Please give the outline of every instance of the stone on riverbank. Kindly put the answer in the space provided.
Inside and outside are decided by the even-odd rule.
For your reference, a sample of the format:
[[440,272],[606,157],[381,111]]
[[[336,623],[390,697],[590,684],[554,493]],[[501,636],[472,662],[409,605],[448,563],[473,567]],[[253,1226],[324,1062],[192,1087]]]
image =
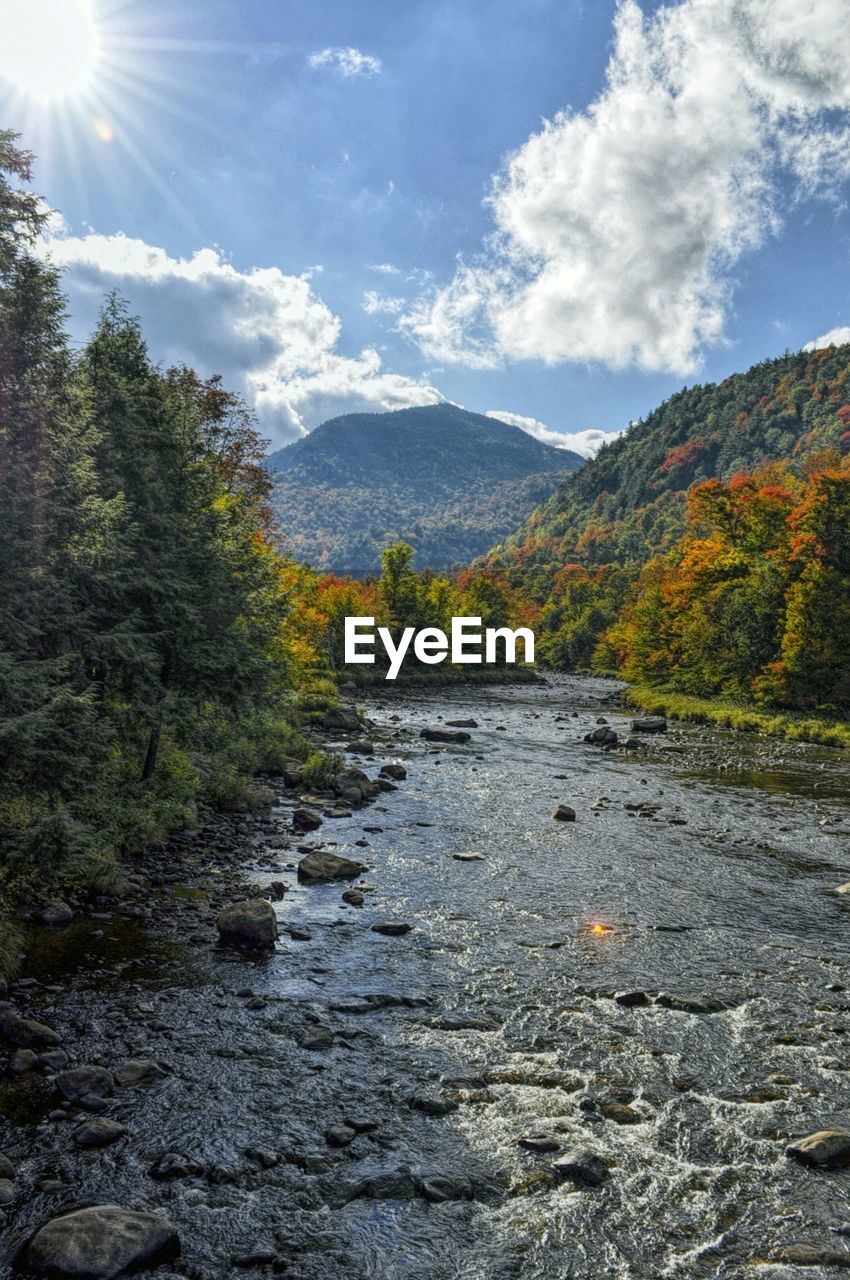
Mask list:
[[94,1149],[106,1147],[117,1141],[127,1132],[126,1126],[107,1117],[100,1116],[84,1122],[75,1129],[72,1136],[76,1146],[85,1149]]
[[402,936],[408,933],[412,930],[413,926],[405,922],[396,922],[391,921],[375,923],[371,927],[371,931],[388,936]]
[[362,873],[365,868],[364,864],[348,858],[321,850],[315,850],[301,859],[298,864],[298,874],[299,880],[311,882],[341,879],[353,879]]
[[38,915],[41,923],[50,926],[65,926],[73,920],[73,910],[66,902],[57,899],[48,902]]
[[115,1205],[100,1205],[69,1213],[50,1220],[31,1237],[22,1251],[21,1260],[31,1274],[55,1277],[77,1277],[81,1280],[112,1280],[131,1271],[168,1261],[179,1255],[180,1243],[176,1230],[167,1219],[150,1213],[137,1212]]
[[630,725],[630,731],[637,733],[655,733],[666,732],[668,727],[666,718],[662,716],[649,716],[631,720]]
[[593,730],[586,735],[584,741],[593,745],[606,746],[613,746],[617,745],[618,739],[617,733],[607,725],[603,725]]
[[355,710],[339,707],[333,707],[325,711],[321,718],[320,725],[329,731],[342,732],[356,732],[363,727],[359,716]]
[[582,1148],[572,1150],[552,1166],[555,1175],[562,1181],[569,1180],[581,1186],[599,1186],[611,1176],[606,1160],[591,1150]]
[[122,1087],[133,1087],[144,1084],[163,1077],[165,1073],[161,1067],[151,1059],[128,1059],[116,1066],[113,1073],[116,1083]]
[[396,763],[390,763],[381,767],[378,774],[382,777],[397,781],[402,781],[407,779],[407,770],[403,765]]
[[272,948],[278,936],[278,926],[274,909],[267,900],[258,898],[239,901],[226,908],[218,918],[217,926],[220,937],[223,942],[256,949]]
[[462,730],[437,729],[425,728],[420,731],[420,738],[427,741],[438,742],[452,744],[463,744],[471,741],[471,734]]
[[84,1065],[58,1073],[54,1079],[55,1087],[67,1101],[76,1102],[88,1097],[104,1098],[113,1092],[114,1079],[111,1073],[103,1067],[92,1065]]
[[560,821],[575,821],[577,816],[575,810],[567,804],[558,804],[552,815],[553,819]]
[[322,826],[322,818],[313,811],[303,807],[299,807],[294,810],[292,816],[292,827],[294,831],[303,833],[315,830]]
[[786,1155],[808,1166],[826,1169],[838,1169],[850,1166],[850,1132],[836,1129],[827,1129],[812,1133],[790,1144],[786,1149]]
[[14,1044],[24,1048],[59,1046],[62,1042],[62,1037],[47,1025],[31,1019],[24,1018],[11,1007],[0,1009],[0,1035]]

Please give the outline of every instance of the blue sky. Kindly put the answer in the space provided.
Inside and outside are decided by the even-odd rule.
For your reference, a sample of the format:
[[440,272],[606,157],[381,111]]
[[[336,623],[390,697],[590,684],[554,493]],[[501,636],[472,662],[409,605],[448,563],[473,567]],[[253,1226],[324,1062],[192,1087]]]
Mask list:
[[280,444],[345,409],[397,407],[446,397],[475,410],[519,414],[536,434],[619,430],[683,384],[717,378],[848,325],[847,113],[849,56],[845,0],[684,0],[663,4],[585,0],[219,0],[99,0],[51,0],[67,13],[68,31],[36,17],[45,0],[9,0],[19,39],[39,40],[47,59],[56,35],[73,61],[75,23],[95,22],[99,52],[82,85],[46,100],[0,52],[0,122],[17,129],[39,157],[35,185],[62,215],[49,249],[66,267],[74,337],[83,338],[105,289],[118,285],[142,318],[154,357],[221,373],[256,404],[265,431]]

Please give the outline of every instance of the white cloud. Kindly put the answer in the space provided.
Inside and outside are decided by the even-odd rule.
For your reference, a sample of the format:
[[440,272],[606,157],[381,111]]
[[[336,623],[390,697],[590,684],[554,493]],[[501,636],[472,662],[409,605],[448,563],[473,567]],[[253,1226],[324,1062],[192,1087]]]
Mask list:
[[617,438],[622,432],[608,432],[597,429],[588,429],[577,432],[567,433],[555,431],[538,420],[502,410],[486,410],[485,416],[497,419],[519,428],[543,442],[559,448],[571,450],[587,458],[594,456],[602,445]]
[[369,265],[369,270],[382,274],[389,274],[393,275],[401,273],[399,268],[393,264],[386,262],[382,263],[374,263]]
[[734,263],[779,230],[781,202],[831,192],[850,175],[850,28],[846,0],[688,0],[665,4],[647,18],[635,0],[620,0],[605,89],[584,112],[561,111],[509,157],[488,198],[495,229],[478,257],[459,265],[451,282],[427,296],[403,318],[402,325],[430,357],[486,369],[506,359],[601,362],[611,367],[689,373],[698,366],[702,349],[722,341],[730,304]]
[[364,294],[362,306],[364,311],[368,314],[380,314],[397,315],[401,313],[406,304],[405,299],[398,297],[389,297],[381,294],[375,290],[367,290]]
[[308,64],[313,68],[330,67],[337,70],[345,77],[362,76],[370,77],[379,74],[383,68],[380,60],[353,47],[329,47],[309,55]]
[[850,343],[850,327],[845,326],[835,328],[818,338],[806,344],[803,349],[807,351],[812,351],[833,346],[838,346]]
[[361,409],[382,410],[442,402],[443,395],[425,379],[416,379],[386,371],[377,352],[369,347],[352,357],[338,353],[341,321],[314,291],[309,275],[288,275],[274,267],[239,272],[216,248],[202,248],[188,258],[173,258],[163,249],[121,234],[72,236],[54,222],[45,249],[65,271],[64,284],[70,298],[72,315],[80,332],[90,331],[106,292],[117,287],[128,299],[133,312],[139,315],[154,359],[167,363],[189,363],[204,376],[219,373],[256,406],[263,430],[278,443],[300,435],[333,414]]

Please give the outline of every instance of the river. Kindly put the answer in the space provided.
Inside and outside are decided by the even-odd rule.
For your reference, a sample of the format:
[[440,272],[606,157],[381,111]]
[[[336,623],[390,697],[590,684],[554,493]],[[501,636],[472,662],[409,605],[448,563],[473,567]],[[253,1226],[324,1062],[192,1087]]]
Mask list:
[[[277,951],[260,962],[213,947],[200,891],[171,889],[181,927],[163,939],[107,911],[77,936],[73,975],[55,943],[35,945],[23,988],[32,1012],[68,1030],[75,1060],[107,1063],[119,1056],[149,1056],[163,1063],[163,1078],[110,1104],[129,1137],[100,1153],[77,1152],[40,1092],[9,1086],[5,1144],[32,1191],[12,1216],[18,1234],[73,1203],[108,1201],[165,1212],[181,1233],[183,1260],[155,1273],[198,1280],[280,1273],[306,1280],[571,1280],[834,1275],[830,1268],[778,1260],[788,1245],[808,1244],[850,1259],[836,1228],[849,1219],[850,1172],[814,1172],[787,1159],[784,1146],[795,1137],[849,1120],[850,946],[847,899],[832,891],[850,875],[850,788],[846,753],[683,725],[647,740],[641,751],[603,751],[582,741],[599,717],[628,732],[615,682],[569,676],[540,685],[374,696],[365,710],[375,723],[376,764],[400,760],[409,773],[398,789],[346,818],[326,819],[316,839],[368,864],[365,906],[343,904],[341,884],[298,885],[287,792],[239,852],[253,884],[286,881]],[[576,1149],[600,1155],[607,1173],[598,1187],[553,1177],[552,1165]],[[478,722],[466,746],[421,742],[418,729],[468,717]],[[163,1182],[149,1174],[163,1152],[179,1152],[191,1166],[188,1175]],[[382,936],[368,926],[386,920],[411,924],[405,937]],[[518,1141],[531,1134],[558,1150],[530,1151]],[[558,803],[573,806],[576,821],[552,820]]]

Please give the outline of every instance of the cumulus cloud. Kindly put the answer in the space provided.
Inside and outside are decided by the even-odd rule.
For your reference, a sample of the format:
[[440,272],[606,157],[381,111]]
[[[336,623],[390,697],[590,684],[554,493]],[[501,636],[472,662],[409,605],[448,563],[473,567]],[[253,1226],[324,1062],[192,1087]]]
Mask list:
[[369,265],[369,269],[374,272],[381,274],[393,275],[400,274],[400,268],[388,262],[382,263],[374,263]]
[[850,344],[850,327],[845,326],[835,328],[818,338],[806,344],[803,350],[812,351],[839,345]]
[[331,67],[346,77],[363,76],[370,77],[379,74],[382,68],[381,61],[376,57],[364,53],[353,47],[329,47],[309,55],[308,64],[313,68]]
[[571,450],[586,458],[593,457],[604,443],[611,442],[619,436],[622,432],[608,432],[598,429],[588,429],[577,432],[567,433],[555,431],[538,420],[502,410],[486,410],[485,416],[494,418],[521,429],[541,441],[559,448]]
[[647,18],[635,0],[620,0],[604,90],[586,110],[559,112],[507,159],[488,199],[495,227],[478,258],[460,263],[451,282],[421,299],[403,318],[404,329],[434,358],[486,369],[508,359],[597,362],[613,367],[687,373],[698,367],[701,350],[722,340],[730,305],[734,264],[780,228],[782,202],[831,193],[850,175],[850,30],[846,0],[687,0],[665,4]]
[[44,248],[56,264],[65,268],[64,281],[75,322],[84,332],[91,328],[106,292],[119,288],[141,319],[154,358],[165,363],[189,363],[204,375],[219,373],[255,405],[264,431],[279,443],[303,434],[328,416],[345,411],[393,409],[440,402],[444,396],[424,379],[418,380],[385,370],[378,352],[368,347],[355,356],[342,355],[337,349],[342,322],[314,291],[309,275],[288,275],[275,267],[239,271],[215,248],[202,248],[188,258],[172,258],[164,249],[121,234],[72,236],[54,223]]

